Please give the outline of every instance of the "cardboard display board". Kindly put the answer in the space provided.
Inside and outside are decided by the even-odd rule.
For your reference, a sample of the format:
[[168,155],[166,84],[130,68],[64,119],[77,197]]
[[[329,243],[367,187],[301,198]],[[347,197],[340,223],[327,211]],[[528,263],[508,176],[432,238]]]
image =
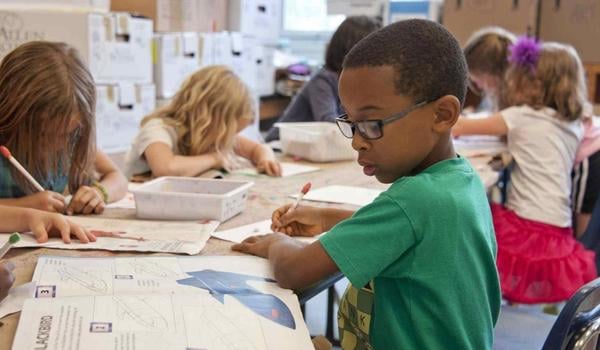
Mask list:
[[152,83],[152,58],[151,53],[152,31],[152,23],[149,19],[135,18],[126,13],[96,13],[32,10],[0,10],[0,33],[4,33],[0,45],[0,59],[17,47],[26,42],[37,40],[65,42],[76,48],[88,66],[96,83],[105,84],[110,84],[126,81],[136,83]]
[[442,23],[458,40],[463,47],[466,42],[473,33],[483,27],[490,26],[500,26],[518,35],[522,35],[526,34],[535,35],[537,30],[538,8],[538,0],[515,0],[511,1],[483,0],[446,0],[444,5]]
[[155,25],[154,30],[157,32],[173,32],[184,31],[205,32],[220,31],[225,29],[227,24],[227,1],[221,0],[112,0],[110,8],[114,11],[124,11],[136,13],[153,19]]
[[540,33],[540,38],[545,41],[554,41],[567,43],[575,47],[579,54],[583,62],[592,63],[600,63],[600,2],[596,0],[547,0],[542,2],[541,10]]

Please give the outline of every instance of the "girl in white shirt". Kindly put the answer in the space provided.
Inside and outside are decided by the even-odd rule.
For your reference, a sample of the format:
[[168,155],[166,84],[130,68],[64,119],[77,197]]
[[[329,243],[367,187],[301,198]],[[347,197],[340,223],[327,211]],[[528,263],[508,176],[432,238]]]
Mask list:
[[255,111],[250,92],[244,84],[231,70],[224,66],[210,66],[197,71],[185,81],[170,103],[143,119],[141,129],[133,143],[132,147],[126,158],[126,174],[130,176],[150,172],[154,176],[196,176],[211,169],[223,169],[230,170],[236,166],[236,155],[248,159],[260,171],[272,176],[281,176],[281,168],[270,148],[237,134],[255,119]]
[[581,119],[586,96],[586,90],[583,69],[578,55],[572,47],[556,43],[546,43],[542,45],[529,38],[521,38],[511,49],[510,64],[505,76],[504,90],[501,95],[501,105],[511,106],[488,118],[475,120],[461,118],[452,131],[454,135],[482,134],[507,136],[508,149],[514,160],[505,206],[493,204],[492,209],[498,245],[497,263],[499,271],[503,296],[510,301],[522,303],[551,303],[568,299],[579,287],[596,277],[596,271],[593,252],[587,251],[572,237],[571,174],[577,149],[583,134]]

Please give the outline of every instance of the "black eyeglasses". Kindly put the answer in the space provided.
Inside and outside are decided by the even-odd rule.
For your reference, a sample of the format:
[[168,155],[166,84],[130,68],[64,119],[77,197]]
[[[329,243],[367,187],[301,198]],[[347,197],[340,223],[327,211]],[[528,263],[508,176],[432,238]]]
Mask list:
[[337,125],[343,135],[348,138],[352,138],[354,136],[356,129],[363,138],[371,140],[378,139],[383,137],[383,126],[406,116],[413,111],[427,104],[432,101],[422,101],[402,111],[384,119],[365,120],[353,122],[348,120],[348,115],[344,114],[336,118]]

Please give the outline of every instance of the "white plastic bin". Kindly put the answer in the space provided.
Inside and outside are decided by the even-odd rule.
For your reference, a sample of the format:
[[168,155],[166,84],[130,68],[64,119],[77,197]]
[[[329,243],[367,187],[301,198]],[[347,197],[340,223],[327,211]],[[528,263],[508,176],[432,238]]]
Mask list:
[[245,209],[248,189],[252,186],[253,182],[214,179],[179,177],[161,177],[142,185],[133,191],[138,218],[145,219],[188,220],[209,219],[223,222],[239,213]]
[[351,140],[343,136],[335,123],[323,122],[300,122],[296,123],[278,123],[274,125],[280,129],[280,140],[283,153],[301,157],[314,162],[328,162],[354,159],[358,156],[351,146]]

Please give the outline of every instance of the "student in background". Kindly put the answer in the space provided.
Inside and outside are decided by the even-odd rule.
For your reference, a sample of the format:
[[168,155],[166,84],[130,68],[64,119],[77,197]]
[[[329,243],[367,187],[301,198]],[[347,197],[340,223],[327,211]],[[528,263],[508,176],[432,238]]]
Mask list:
[[591,104],[587,103],[583,119],[584,132],[582,141],[577,152],[573,174],[573,206],[575,217],[574,225],[577,237],[580,237],[585,231],[591,218],[592,211],[600,193],[600,125],[594,125],[593,119],[599,117],[593,117],[592,108]]
[[443,27],[435,22],[415,19],[393,23],[362,40],[347,54],[340,77],[340,97],[346,113],[336,120],[343,134],[351,139],[365,174],[392,185],[371,203],[355,212],[326,208],[300,206],[288,212],[290,205],[275,210],[272,218],[274,231],[294,235],[313,235],[328,231],[319,241],[307,245],[283,234],[253,236],[232,249],[269,258],[277,282],[287,288],[304,288],[340,270],[352,282],[339,304],[340,341],[343,349],[492,349],[493,329],[500,309],[500,289],[495,263],[496,246],[491,215],[483,184],[469,163],[454,152],[450,129],[459,116],[466,90],[467,70],[462,50],[454,37]]
[[[381,27],[380,21],[366,16],[353,16],[345,19],[334,33],[327,47],[325,57],[325,65],[302,89],[284,112],[277,122],[302,122],[319,121],[334,122],[337,116],[343,113],[338,95],[338,80],[344,58],[353,46],[364,37]],[[267,142],[279,139],[279,131],[277,127],[272,127],[265,138]]]
[[[71,222],[65,217],[59,214],[45,212],[33,209],[0,206],[0,232],[27,231],[31,231],[39,243],[47,242],[49,236],[60,236],[65,243],[70,243],[72,235],[76,237],[83,243],[93,242],[96,241],[95,236],[85,229]],[[6,261],[0,264],[0,302],[6,297],[10,288],[14,282],[14,276],[12,272],[15,266],[11,263]]]
[[578,55],[572,47],[556,43],[546,43],[542,45],[530,38],[522,38],[511,48],[510,65],[506,74],[506,90],[502,98],[512,106],[488,118],[476,120],[461,118],[454,128],[453,135],[481,134],[507,136],[508,150],[514,159],[514,163],[505,206],[494,204],[492,210],[498,245],[498,266],[503,294],[510,301],[522,303],[550,303],[566,300],[581,286],[597,276],[593,252],[587,251],[574,239],[572,230],[571,189],[571,174],[577,149],[583,133],[581,120],[586,97],[586,89],[583,69]]
[[486,27],[474,33],[468,41],[463,49],[469,70],[469,75],[472,91],[481,93],[483,98],[480,108],[486,111],[494,112],[498,111],[499,101],[499,92],[502,86],[503,78],[508,65],[509,46],[515,42],[516,38],[513,34],[499,27]]
[[[41,42],[30,42],[20,46],[6,56],[0,66],[0,145],[6,146],[12,154],[47,191],[39,192],[4,158],[0,156],[0,204],[71,214],[101,213],[108,202],[121,199],[127,191],[127,181],[110,159],[96,148],[94,114],[96,97],[93,79],[76,50],[65,43]],[[73,196],[70,204],[66,205],[63,193],[68,189]]]
[[196,176],[211,169],[221,169],[232,170],[237,166],[236,155],[248,159],[260,171],[272,176],[281,176],[281,168],[272,150],[268,147],[237,134],[255,119],[255,111],[249,90],[244,84],[231,70],[224,66],[210,66],[197,71],[185,81],[170,103],[145,118],[142,122],[142,126],[126,158],[126,172],[128,176],[143,174],[149,172],[154,176]]

